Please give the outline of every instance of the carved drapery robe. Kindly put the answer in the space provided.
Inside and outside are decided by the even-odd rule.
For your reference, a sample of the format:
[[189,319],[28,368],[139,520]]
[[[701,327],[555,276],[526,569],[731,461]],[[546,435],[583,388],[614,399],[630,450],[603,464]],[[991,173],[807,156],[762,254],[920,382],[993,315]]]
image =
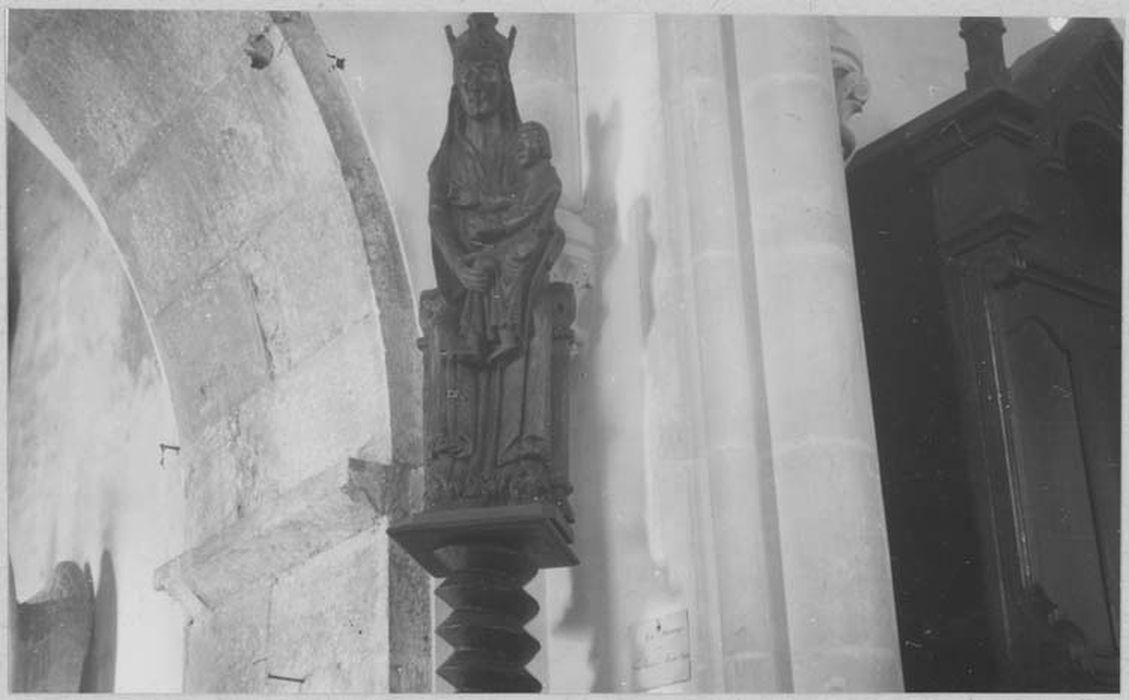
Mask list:
[[[497,245],[498,264],[521,266],[495,276],[487,293],[465,289],[437,246],[434,256],[439,289],[423,293],[421,300],[422,348],[425,354],[425,429],[428,437],[427,508],[543,502],[554,503],[572,520],[566,497],[570,489],[565,468],[565,406],[552,398],[564,394],[563,382],[575,305],[571,285],[547,283],[548,269],[563,244],[563,234],[549,215],[549,221],[536,221]],[[504,228],[515,209],[493,208],[487,203],[508,198],[520,204],[521,170],[514,156],[514,134],[511,130],[482,152],[457,133],[442,147],[429,173],[432,232],[464,256],[481,249],[480,230]],[[521,337],[520,352],[501,361],[490,361],[481,348],[468,348],[468,336],[480,332],[486,342],[497,342],[490,326],[507,319],[517,320]]]

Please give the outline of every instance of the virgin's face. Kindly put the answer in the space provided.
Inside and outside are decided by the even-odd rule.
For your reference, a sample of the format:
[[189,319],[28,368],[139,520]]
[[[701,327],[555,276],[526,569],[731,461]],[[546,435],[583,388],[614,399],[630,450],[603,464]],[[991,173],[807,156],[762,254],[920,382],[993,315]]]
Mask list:
[[504,80],[500,67],[493,61],[461,62],[456,69],[455,81],[463,108],[471,119],[486,119],[497,113],[500,107]]

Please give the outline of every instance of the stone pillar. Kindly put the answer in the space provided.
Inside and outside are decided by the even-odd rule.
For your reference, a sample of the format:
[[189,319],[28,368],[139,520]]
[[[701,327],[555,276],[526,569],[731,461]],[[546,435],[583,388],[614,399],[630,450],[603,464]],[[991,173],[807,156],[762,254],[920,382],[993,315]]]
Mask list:
[[826,21],[818,17],[738,17],[733,22],[740,89],[772,449],[794,692],[869,692],[902,690],[892,582],[848,211]]
[[[562,669],[553,676],[592,674],[590,689],[599,692],[641,692],[647,688],[636,684],[631,631],[643,621],[661,616],[671,599],[662,567],[661,539],[648,518],[655,489],[647,470],[646,436],[643,416],[647,381],[643,303],[646,260],[641,244],[648,240],[648,211],[653,214],[651,194],[661,164],[660,104],[653,15],[576,15],[577,72],[585,207],[580,216],[592,227],[592,287],[578,313],[578,325],[585,336],[575,363],[573,462],[586,476],[576,478],[576,509],[583,514],[577,528],[578,554],[584,559],[572,578],[573,591],[582,594],[586,609],[578,623],[589,630],[590,646],[581,668],[565,669],[566,660],[554,661]],[[589,690],[571,685],[573,693]]]
[[675,374],[691,373],[698,384],[702,411],[702,436],[705,530],[710,534],[698,547],[711,545],[703,563],[713,571],[715,605],[718,666],[715,685],[697,689],[730,692],[780,692],[790,690],[780,567],[759,332],[756,322],[755,281],[741,246],[737,188],[733,150],[741,145],[732,132],[722,20],[715,16],[659,17],[658,36],[663,78],[664,112],[667,133],[668,193],[673,225],[684,244],[691,311],[696,320],[695,361]]

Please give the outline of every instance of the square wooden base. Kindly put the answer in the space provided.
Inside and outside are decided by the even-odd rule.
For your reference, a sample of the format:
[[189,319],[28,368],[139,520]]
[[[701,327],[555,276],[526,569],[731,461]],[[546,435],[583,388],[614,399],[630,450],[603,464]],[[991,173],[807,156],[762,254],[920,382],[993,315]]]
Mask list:
[[451,573],[433,554],[438,549],[449,545],[482,543],[503,545],[522,551],[540,568],[556,568],[576,565],[578,560],[571,547],[573,532],[556,507],[548,504],[532,503],[519,505],[430,511],[416,514],[388,529],[388,535],[401,546],[433,577],[446,577]]

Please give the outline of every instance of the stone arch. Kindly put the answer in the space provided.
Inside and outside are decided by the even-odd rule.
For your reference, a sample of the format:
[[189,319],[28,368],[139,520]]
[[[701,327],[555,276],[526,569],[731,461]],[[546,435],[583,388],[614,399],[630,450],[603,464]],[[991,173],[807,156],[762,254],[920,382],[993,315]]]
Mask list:
[[[87,186],[125,260],[166,369],[180,430],[192,463],[210,466],[197,480],[199,531],[189,533],[193,542],[332,461],[357,455],[384,462],[411,460],[418,450],[415,411],[392,411],[417,396],[414,342],[417,332],[406,268],[376,169],[339,78],[328,73],[313,23],[303,14],[147,12],[13,12],[9,83],[44,125]],[[273,59],[263,69],[253,69],[243,49],[260,34],[275,45]]]
[[[215,543],[277,499],[289,504],[311,480],[327,486],[317,494],[337,497],[347,459],[358,458],[380,465],[418,465],[420,442],[415,308],[397,230],[354,107],[309,17],[301,13],[227,12],[15,11],[9,16],[9,85],[73,165],[123,258],[164,367],[181,440],[187,499],[186,554],[164,566],[179,586],[182,563],[193,561],[202,542]],[[380,478],[385,502],[343,515],[349,527],[304,540],[293,549],[309,557],[324,551],[331,565],[350,569],[355,557],[385,574],[345,585],[381,591],[358,593],[350,603],[365,611],[374,638],[384,638],[385,670],[371,649],[353,654],[347,669],[325,681],[349,690],[425,690],[429,685],[426,582],[418,570],[396,566],[397,550],[384,552],[382,527],[371,538],[329,551],[326,545],[407,508],[409,468],[387,468]],[[260,632],[275,623],[259,606],[264,592],[258,589],[213,611],[190,628],[185,690],[267,692],[263,660],[269,653]],[[253,68],[245,49],[270,44],[269,60]],[[279,674],[297,656],[283,650]],[[281,620],[282,629],[302,627],[300,618]],[[191,609],[192,598],[166,587]],[[228,647],[252,638],[258,646]]]
[[[272,16],[292,48],[330,137],[355,209],[370,270],[373,290],[381,317],[390,400],[394,406],[420,406],[422,373],[420,354],[416,345],[418,322],[408,270],[398,232],[373,153],[353,102],[339,73],[325,69],[325,57],[329,55],[309,15],[297,12],[273,12]],[[394,461],[411,465],[421,463],[421,416],[418,411],[397,411],[392,414],[392,448]]]

